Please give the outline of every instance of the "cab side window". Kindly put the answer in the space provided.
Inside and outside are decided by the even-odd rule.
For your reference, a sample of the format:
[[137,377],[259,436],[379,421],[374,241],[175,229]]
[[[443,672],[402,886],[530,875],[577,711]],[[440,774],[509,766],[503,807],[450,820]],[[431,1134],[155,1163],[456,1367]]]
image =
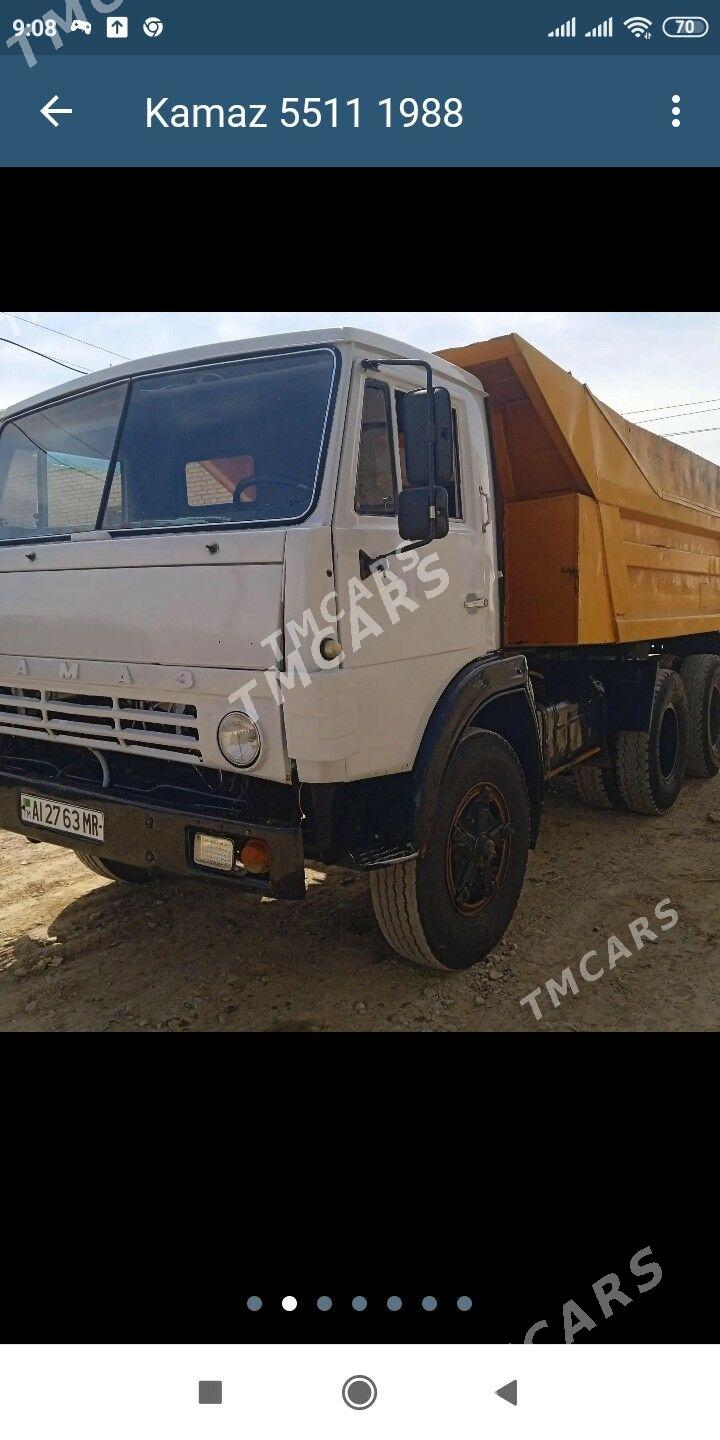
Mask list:
[[391,404],[389,388],[384,383],[367,381],[365,387],[358,469],[356,482],[355,511],[362,515],[382,515],[395,514],[397,507],[396,496],[397,486],[391,416]]
[[[452,479],[447,486],[449,502],[449,515],[451,519],[461,520],[463,516],[461,478],[459,450],[458,417],[457,409],[453,407],[454,462]],[[395,399],[402,487],[407,489],[408,483],[405,459],[404,412],[404,392],[395,391]]]

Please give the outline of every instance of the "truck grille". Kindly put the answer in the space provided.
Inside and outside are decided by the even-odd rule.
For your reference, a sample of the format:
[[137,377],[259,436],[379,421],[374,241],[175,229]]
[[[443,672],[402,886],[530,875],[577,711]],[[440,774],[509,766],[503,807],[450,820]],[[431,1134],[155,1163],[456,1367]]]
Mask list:
[[50,739],[89,748],[137,753],[175,760],[202,761],[196,707],[155,701],[113,697],[109,695],[81,695],[51,690],[0,686],[0,734]]

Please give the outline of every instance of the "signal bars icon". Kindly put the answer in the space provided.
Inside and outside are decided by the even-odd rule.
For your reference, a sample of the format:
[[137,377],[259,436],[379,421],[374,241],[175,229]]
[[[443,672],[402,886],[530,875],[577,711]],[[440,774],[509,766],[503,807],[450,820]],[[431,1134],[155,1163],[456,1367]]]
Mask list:
[[606,19],[585,33],[585,38],[612,38],[613,34],[613,17],[611,16]]
[[548,38],[574,38],[576,35],[576,17],[573,16],[549,32],[548,33]]
[[553,30],[547,31],[547,39],[552,40],[568,40],[572,37],[575,37],[577,32],[576,25],[575,14],[573,14],[572,20],[563,20],[563,24],[556,24]]

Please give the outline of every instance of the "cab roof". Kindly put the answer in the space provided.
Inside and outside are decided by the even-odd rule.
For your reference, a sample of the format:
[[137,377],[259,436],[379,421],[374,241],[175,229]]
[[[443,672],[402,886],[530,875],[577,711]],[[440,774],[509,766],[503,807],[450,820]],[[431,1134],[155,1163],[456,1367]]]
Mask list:
[[79,377],[7,407],[1,414],[3,423],[13,416],[113,382],[135,378],[140,375],[216,361],[226,361],[252,354],[322,345],[347,347],[351,345],[376,353],[377,357],[418,359],[430,362],[437,374],[460,380],[483,393],[483,386],[467,372],[438,356],[394,339],[352,327],[339,327],[333,329],[277,334],[184,349],[125,361],[114,366]]

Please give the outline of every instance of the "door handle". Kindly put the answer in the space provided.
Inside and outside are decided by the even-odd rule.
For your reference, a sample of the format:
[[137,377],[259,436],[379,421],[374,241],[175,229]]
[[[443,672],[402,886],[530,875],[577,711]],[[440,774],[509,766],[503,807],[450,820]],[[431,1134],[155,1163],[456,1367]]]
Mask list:
[[480,493],[484,506],[485,519],[482,524],[482,531],[484,534],[491,524],[490,495],[480,486]]
[[480,610],[488,607],[488,600],[471,592],[466,597],[464,602],[465,608],[468,613]]

